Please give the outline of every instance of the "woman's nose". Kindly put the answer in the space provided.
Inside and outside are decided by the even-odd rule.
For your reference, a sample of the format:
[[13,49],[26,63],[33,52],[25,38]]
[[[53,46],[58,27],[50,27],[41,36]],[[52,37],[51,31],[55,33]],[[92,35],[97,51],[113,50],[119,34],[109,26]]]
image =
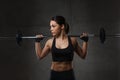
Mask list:
[[50,30],[51,31],[54,29],[51,27]]

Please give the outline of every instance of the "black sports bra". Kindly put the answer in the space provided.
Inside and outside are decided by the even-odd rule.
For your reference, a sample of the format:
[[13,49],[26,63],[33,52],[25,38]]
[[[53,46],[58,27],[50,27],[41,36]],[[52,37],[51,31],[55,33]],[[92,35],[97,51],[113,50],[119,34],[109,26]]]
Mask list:
[[74,48],[71,41],[70,37],[68,35],[68,47],[63,49],[56,48],[55,44],[56,46],[56,39],[54,38],[52,45],[52,50],[51,48],[52,56],[52,60],[55,61],[61,62],[66,61],[72,61],[73,60],[74,52]]

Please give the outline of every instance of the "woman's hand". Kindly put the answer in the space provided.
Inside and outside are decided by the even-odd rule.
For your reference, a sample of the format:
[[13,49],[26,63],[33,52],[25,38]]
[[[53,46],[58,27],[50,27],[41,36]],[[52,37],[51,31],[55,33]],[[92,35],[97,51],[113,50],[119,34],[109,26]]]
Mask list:
[[80,39],[86,42],[88,42],[89,38],[88,35],[89,34],[85,32],[80,35]]
[[36,34],[35,42],[41,42],[39,41],[43,40],[44,36],[41,34],[37,35]]

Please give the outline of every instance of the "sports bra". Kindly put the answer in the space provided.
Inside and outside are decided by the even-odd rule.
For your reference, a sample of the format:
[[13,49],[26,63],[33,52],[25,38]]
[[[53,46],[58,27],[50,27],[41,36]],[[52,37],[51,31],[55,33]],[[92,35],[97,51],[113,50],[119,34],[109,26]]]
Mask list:
[[73,60],[74,52],[74,48],[71,41],[70,36],[68,36],[68,46],[66,48],[62,49],[56,48],[56,40],[54,37],[51,50],[52,56],[52,60],[55,61],[59,62],[68,61],[72,61]]

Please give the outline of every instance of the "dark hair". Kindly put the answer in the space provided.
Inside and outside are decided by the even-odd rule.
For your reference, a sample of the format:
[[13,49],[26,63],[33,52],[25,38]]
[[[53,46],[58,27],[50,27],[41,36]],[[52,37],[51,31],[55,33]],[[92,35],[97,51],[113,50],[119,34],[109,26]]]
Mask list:
[[69,24],[68,24],[63,16],[54,16],[50,19],[53,20],[58,24],[60,25],[64,25],[65,27],[65,31],[67,35],[69,32]]

